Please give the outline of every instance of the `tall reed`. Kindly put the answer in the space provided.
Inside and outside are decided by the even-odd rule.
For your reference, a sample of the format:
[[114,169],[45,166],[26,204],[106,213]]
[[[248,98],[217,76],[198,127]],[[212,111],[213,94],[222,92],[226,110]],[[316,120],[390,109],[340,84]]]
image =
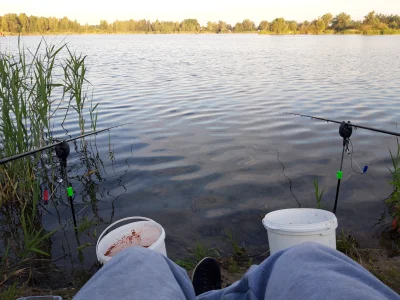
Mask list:
[[[87,95],[90,85],[86,78],[85,56],[73,53],[65,44],[57,47],[49,44],[43,39],[34,51],[30,51],[19,38],[17,52],[0,53],[0,158],[8,157],[40,147],[49,143],[53,143],[53,132],[57,129],[62,129],[62,120],[69,118],[78,119],[76,126],[85,133],[86,120],[89,116],[90,129],[96,128],[97,118],[97,107]],[[6,280],[0,280],[0,285],[14,276],[26,275],[26,270],[33,271],[32,261],[39,257],[47,257],[46,246],[47,240],[55,231],[46,232],[42,229],[40,204],[41,184],[57,166],[51,149],[41,153],[16,160],[0,167],[0,230],[8,237],[4,241],[5,248],[0,255],[0,270]]]

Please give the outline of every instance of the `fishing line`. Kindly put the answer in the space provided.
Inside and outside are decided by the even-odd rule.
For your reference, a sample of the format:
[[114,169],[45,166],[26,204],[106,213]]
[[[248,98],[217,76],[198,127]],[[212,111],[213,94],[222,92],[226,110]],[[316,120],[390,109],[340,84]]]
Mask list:
[[[358,174],[363,175],[366,173],[366,169],[368,169],[368,163],[364,168],[364,170],[361,169],[361,168],[353,157],[354,149],[351,139],[349,139],[349,140],[352,150],[347,152],[350,155],[351,159],[351,167],[354,172]],[[360,172],[354,169],[353,166],[353,160],[357,167],[359,168]]]
[[282,165],[282,174],[288,179],[289,183],[289,185],[290,191],[293,197],[296,201],[298,205],[299,208],[301,208],[301,204],[300,203],[294,194],[292,190],[292,183],[291,179],[287,176],[286,175],[284,172],[285,168],[283,163],[281,162],[279,158],[280,154],[278,150],[279,149],[276,149],[278,156],[277,154],[277,158],[278,162]]
[[[353,145],[350,139],[352,132],[358,128],[394,136],[400,137],[400,133],[389,131],[387,130],[374,128],[361,125],[354,124],[349,121],[347,123],[334,120],[317,117],[303,114],[293,113],[284,112],[284,114],[292,115],[309,118],[317,120],[325,121],[328,123],[333,123],[340,124],[339,130],[339,134],[343,140],[343,144],[340,168],[336,175],[338,180],[337,184],[336,195],[334,204],[333,213],[336,214],[337,207],[340,189],[341,181],[343,177],[343,160],[345,152],[350,155],[351,159],[351,167],[354,172],[358,174],[365,174],[368,169],[368,163],[362,171],[356,160],[353,157],[354,149]],[[356,171],[353,167],[353,161],[357,166],[361,172]],[[349,142],[352,147],[351,152],[349,149]]]

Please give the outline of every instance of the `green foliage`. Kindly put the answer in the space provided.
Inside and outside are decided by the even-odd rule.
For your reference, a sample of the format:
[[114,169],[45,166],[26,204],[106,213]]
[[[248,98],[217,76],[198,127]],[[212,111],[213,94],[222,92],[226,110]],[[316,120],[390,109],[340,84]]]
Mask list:
[[48,248],[48,243],[49,239],[58,229],[46,233],[39,222],[38,225],[38,204],[40,192],[40,188],[38,184],[34,188],[34,193],[32,197],[33,201],[25,203],[19,215],[20,221],[20,228],[15,228],[14,231],[7,231],[9,234],[9,238],[5,239],[5,243],[6,247],[1,254],[0,269],[0,273],[2,276],[0,279],[0,286],[12,278],[26,276],[32,272],[36,265],[35,263],[38,258],[45,258],[49,257],[50,253],[44,249]]
[[219,31],[218,24],[215,22],[208,21],[207,26],[206,25],[205,31],[209,32],[216,33]]
[[[350,29],[358,30],[370,34],[399,34],[396,30],[400,30],[400,15],[393,15],[377,14],[373,11],[365,16],[363,22],[351,20],[351,17],[345,13],[341,13],[334,17],[329,13],[324,14],[323,16],[310,22],[306,21],[302,23],[298,24],[294,21],[286,21],[282,18],[278,18],[270,23],[267,20],[261,21],[257,28],[251,19],[246,19],[241,22],[236,23],[234,27],[221,20],[217,22],[210,21],[202,28],[196,19],[186,19],[181,22],[167,21],[161,21],[157,20],[153,22],[144,19],[140,20],[117,20],[111,23],[105,20],[101,20],[98,25],[80,24],[76,20],[72,21],[65,17],[61,18],[49,17],[28,16],[24,13],[16,14],[11,13],[0,16],[0,31],[11,33],[37,34],[78,33],[160,33],[167,34],[184,32],[189,33],[227,33],[231,31],[238,33],[260,31],[265,32],[271,32],[274,34],[321,34],[328,29],[337,32],[341,32]],[[370,30],[381,30],[378,32],[374,32]],[[386,31],[386,29],[392,29],[392,31]]]
[[276,34],[283,34],[288,33],[289,29],[289,28],[287,24],[283,18],[276,18],[271,24],[271,32],[275,33]]
[[226,263],[225,263],[227,267],[228,271],[228,272],[233,273],[239,273],[241,270],[238,264],[238,261],[232,256],[228,258]]
[[197,19],[186,19],[181,22],[180,27],[181,31],[186,32],[200,32],[200,25]]
[[337,34],[344,35],[362,34],[362,31],[354,29],[347,29],[340,32],[337,32]]
[[290,33],[296,33],[298,25],[296,21],[287,21],[288,27]]
[[369,13],[365,16],[363,23],[366,25],[370,25],[372,28],[373,29],[377,29],[379,27],[380,23],[380,21],[378,17],[376,16],[375,11],[373,11]]
[[242,33],[244,31],[242,23],[235,23],[237,24],[233,27],[233,31],[236,33]]
[[351,23],[351,16],[343,12],[339,14],[332,20],[332,29],[333,29],[337,31],[342,31],[347,30]]
[[19,294],[19,290],[17,286],[17,282],[14,282],[13,285],[6,287],[0,294],[0,299],[5,300],[14,300],[18,298]]
[[51,255],[40,249],[43,243],[51,237],[58,229],[52,231],[47,233],[46,234],[42,228],[37,229],[37,226],[35,226],[35,222],[36,212],[39,200],[40,194],[40,188],[38,183],[36,183],[31,203],[32,207],[27,208],[28,202],[24,204],[20,218],[21,225],[23,234],[23,240],[24,244],[22,250],[18,255],[19,257],[26,258],[36,254],[47,256]]
[[231,29],[231,25],[230,25],[225,22],[220,20],[218,23],[209,21],[206,26],[202,28],[202,32],[215,33],[228,33]]
[[324,20],[320,19],[319,19],[315,21],[315,24],[316,32],[319,34],[323,33],[326,27],[325,22]]
[[[98,225],[98,221],[94,219],[89,220],[85,215],[79,222],[79,226],[76,227],[77,232],[81,234],[82,233],[86,234],[93,242],[94,243],[96,243],[97,239],[97,232],[96,227],[92,232],[91,230],[94,226]],[[87,247],[94,245],[90,243],[86,243],[86,244],[79,247],[80,248],[77,249],[82,250]]]
[[269,31],[270,29],[270,24],[269,22],[264,20],[265,21],[261,21],[258,27],[258,30],[263,31]]
[[340,234],[337,236],[336,241],[336,246],[337,250],[345,254],[351,258],[355,260],[359,260],[360,256],[358,252],[359,245],[357,241],[354,236],[349,232],[345,232],[343,229]]
[[328,13],[324,15],[320,18],[324,21],[325,25],[325,29],[326,28],[330,27],[331,24],[333,19],[333,15],[330,13]]
[[246,19],[242,21],[243,31],[246,32],[251,32],[256,30],[256,27],[254,22],[248,19]]
[[233,236],[231,232],[225,231],[226,235],[227,235],[228,239],[231,244],[233,252],[232,254],[234,257],[238,257],[243,256],[246,252],[246,250],[242,247],[239,246],[233,238]]
[[229,32],[232,28],[232,26],[227,24],[226,22],[220,20],[218,23],[218,29],[217,33],[225,33]]
[[381,33],[383,35],[399,35],[400,33],[400,29],[385,29],[387,30],[382,30]]
[[200,262],[202,259],[207,257],[220,258],[220,256],[218,252],[215,248],[211,248],[199,243],[197,243],[195,247],[196,248],[190,249],[190,251],[191,257],[180,260],[175,260],[175,263],[187,270],[190,270],[194,268],[198,262]]
[[392,176],[392,180],[388,183],[393,187],[393,191],[391,195],[387,198],[386,203],[388,205],[390,214],[393,220],[392,225],[392,229],[398,231],[400,230],[400,221],[399,223],[400,217],[400,145],[398,142],[397,146],[397,150],[394,154],[390,149],[390,153],[392,164],[393,169],[389,169]]
[[[71,116],[78,118],[82,133],[85,129],[85,120],[83,116],[91,114],[91,128],[96,126],[92,123],[97,121],[97,105],[85,105],[88,84],[85,78],[86,71],[84,63],[84,56],[74,54],[64,45],[57,47],[48,44],[43,39],[35,50],[31,52],[19,44],[18,53],[14,55],[0,53],[0,123],[0,158],[12,156],[19,153],[26,152],[53,142],[52,133],[54,129],[53,118],[59,111],[59,107],[63,104],[66,109],[62,111],[62,115]],[[17,160],[0,167],[0,225],[4,235],[4,243],[5,247],[1,249],[0,280],[0,286],[5,282],[15,277],[30,276],[38,263],[38,259],[45,260],[50,254],[49,239],[58,229],[48,232],[43,229],[41,221],[41,213],[39,201],[41,193],[38,177],[45,181],[46,176],[54,174],[44,174],[53,163],[51,154],[44,152],[47,156],[38,154]]]
[[188,271],[194,269],[196,265],[196,262],[192,260],[185,258],[187,259],[179,260],[175,260],[175,263],[181,267]]
[[215,248],[211,248],[207,247],[206,246],[199,243],[198,243],[194,249],[193,248],[193,253],[196,261],[198,262],[202,260],[203,258],[208,257],[212,257],[216,258],[219,257],[219,253],[218,252]]
[[321,209],[322,207],[322,199],[325,189],[323,189],[320,193],[319,190],[319,184],[317,178],[316,180],[315,178],[313,182],[314,186],[316,201],[317,204],[316,208]]

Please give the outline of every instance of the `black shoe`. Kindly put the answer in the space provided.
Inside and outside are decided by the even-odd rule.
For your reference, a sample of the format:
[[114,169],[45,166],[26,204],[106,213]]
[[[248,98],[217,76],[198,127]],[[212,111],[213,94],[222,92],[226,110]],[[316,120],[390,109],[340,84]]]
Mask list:
[[196,296],[209,291],[221,289],[221,276],[220,265],[215,259],[207,257],[200,261],[195,268],[192,277],[192,281]]

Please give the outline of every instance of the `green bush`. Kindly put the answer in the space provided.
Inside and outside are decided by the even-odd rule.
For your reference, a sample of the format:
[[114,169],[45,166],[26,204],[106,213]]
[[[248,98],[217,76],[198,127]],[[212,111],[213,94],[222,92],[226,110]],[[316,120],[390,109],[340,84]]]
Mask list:
[[393,187],[393,191],[391,195],[386,199],[386,205],[387,203],[389,213],[393,221],[391,225],[393,230],[400,231],[400,221],[399,223],[400,217],[400,144],[397,145],[397,150],[394,154],[390,151],[393,169],[390,170],[392,177],[391,181],[388,183]]
[[386,35],[400,35],[400,29],[385,29],[384,31],[383,29],[381,34]]
[[360,34],[362,34],[362,31],[354,29],[348,29],[338,32],[337,33],[337,34],[344,35]]
[[260,30],[258,34],[269,35],[274,34],[272,32],[265,30],[261,30],[261,32]]

